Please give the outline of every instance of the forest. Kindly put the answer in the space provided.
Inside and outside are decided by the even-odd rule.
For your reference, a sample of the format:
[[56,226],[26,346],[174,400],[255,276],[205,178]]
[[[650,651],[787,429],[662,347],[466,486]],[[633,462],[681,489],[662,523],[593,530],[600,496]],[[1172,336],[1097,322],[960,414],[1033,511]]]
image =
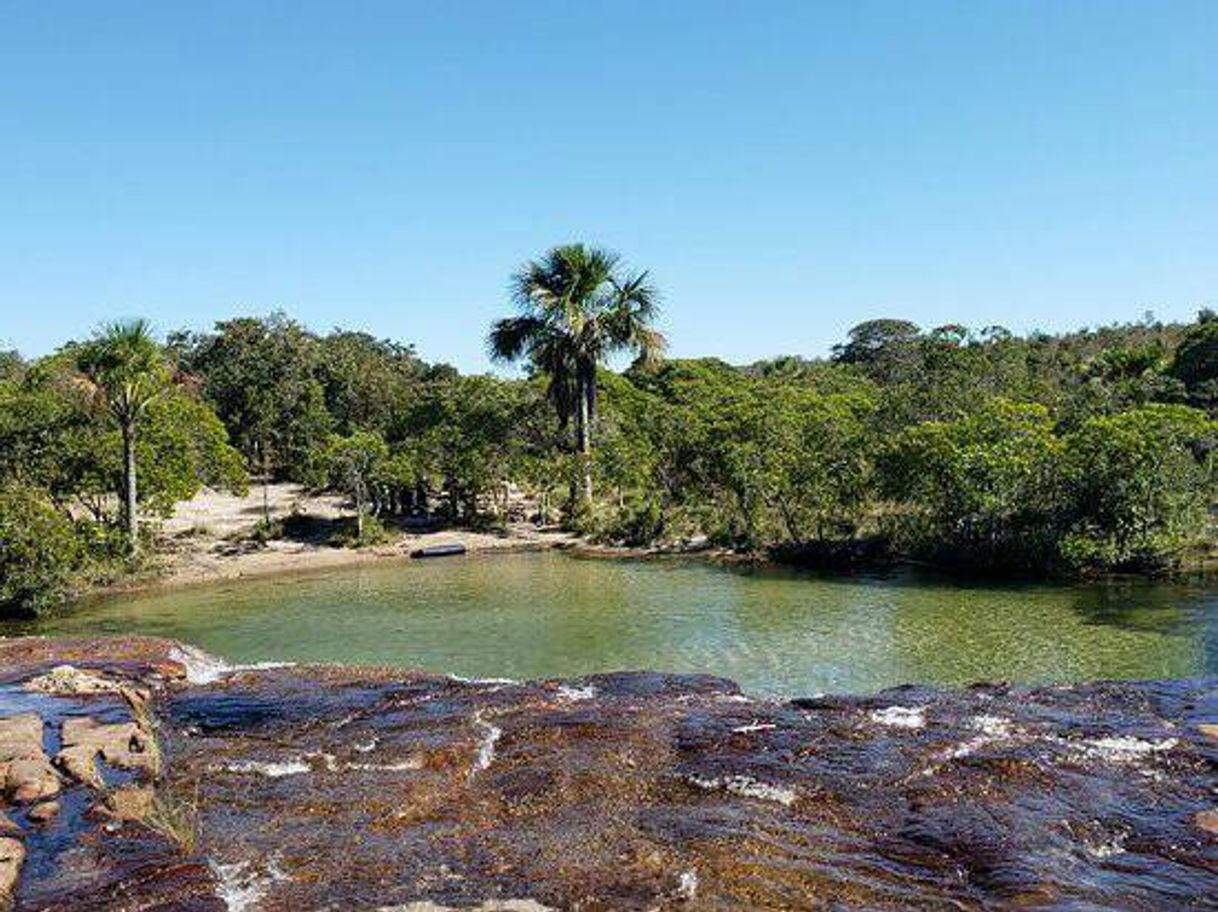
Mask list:
[[[510,520],[560,524],[604,545],[721,549],[840,569],[893,561],[919,561],[961,573],[1065,577],[1117,572],[1156,574],[1204,566],[1214,543],[1211,514],[1218,407],[1218,314],[1203,309],[1191,324],[1163,324],[1153,318],[1061,334],[1015,334],[1000,326],[919,326],[901,319],[872,319],[855,326],[827,357],[786,356],[742,366],[709,358],[665,359],[656,288],[609,252],[571,244],[527,263],[513,279],[510,314],[488,329],[487,350],[506,367],[519,365],[517,378],[463,374],[449,365],[428,363],[410,344],[351,330],[314,331],[283,313],[226,320],[203,332],[175,331],[159,337],[144,321],[115,322],[36,360],[9,351],[0,358],[0,614],[24,615],[56,607],[68,594],[126,574],[156,548],[156,521],[205,486],[241,492],[270,479],[344,492],[352,504],[351,547],[385,538],[403,518],[424,515],[451,526],[496,527]],[[264,536],[287,534],[268,520]]]

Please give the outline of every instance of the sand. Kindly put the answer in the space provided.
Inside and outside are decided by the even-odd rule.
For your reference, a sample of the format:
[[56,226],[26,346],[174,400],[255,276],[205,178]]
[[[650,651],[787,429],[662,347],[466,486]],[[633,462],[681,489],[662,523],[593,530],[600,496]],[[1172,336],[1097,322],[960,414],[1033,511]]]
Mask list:
[[[456,529],[422,533],[395,532],[386,544],[354,549],[296,541],[275,540],[262,544],[247,539],[263,519],[264,490],[255,485],[245,497],[204,489],[195,498],[178,504],[173,516],[162,523],[158,531],[159,544],[155,575],[121,584],[119,588],[173,587],[258,576],[345,567],[375,561],[406,558],[414,549],[432,545],[461,544],[471,551],[520,550],[568,546],[576,540],[566,533],[542,530],[529,523],[512,524],[497,534]],[[272,521],[296,512],[328,520],[353,514],[349,505],[341,496],[312,494],[299,484],[271,484],[264,494]]]

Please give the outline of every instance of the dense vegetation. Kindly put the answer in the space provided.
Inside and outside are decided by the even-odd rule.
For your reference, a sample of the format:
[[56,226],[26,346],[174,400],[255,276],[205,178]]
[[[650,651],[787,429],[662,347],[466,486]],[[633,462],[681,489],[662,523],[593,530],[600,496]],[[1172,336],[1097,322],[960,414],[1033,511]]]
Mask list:
[[[1116,570],[1159,572],[1191,563],[1209,549],[1218,407],[1218,317],[1204,310],[1193,325],[1164,325],[1151,319],[1068,334],[1018,337],[1000,327],[923,329],[903,320],[876,320],[857,325],[827,359],[785,357],[741,367],[710,359],[660,361],[664,340],[655,329],[656,295],[645,274],[628,273],[613,255],[572,245],[526,265],[512,285],[517,313],[492,326],[487,343],[493,356],[527,363],[524,379],[471,376],[421,360],[411,346],[341,329],[320,336],[282,314],[222,322],[206,333],[173,333],[161,344],[139,323],[114,325],[31,363],[10,352],[0,357],[0,600],[10,613],[37,612],[83,581],[131,568],[154,520],[205,486],[243,490],[251,479],[286,480],[343,491],[353,501],[355,543],[377,537],[396,517],[424,514],[452,523],[487,525],[517,519],[565,523],[598,540],[628,545],[707,543],[835,564],[900,555],[976,572],[1080,574]],[[621,374],[605,366],[614,352],[631,352],[637,360]]]

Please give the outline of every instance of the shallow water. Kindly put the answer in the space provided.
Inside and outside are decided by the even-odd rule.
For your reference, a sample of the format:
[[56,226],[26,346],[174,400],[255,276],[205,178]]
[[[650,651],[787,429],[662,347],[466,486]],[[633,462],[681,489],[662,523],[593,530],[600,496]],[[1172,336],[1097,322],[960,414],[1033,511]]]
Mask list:
[[138,632],[180,638],[234,662],[285,660],[401,665],[472,677],[537,678],[626,669],[708,672],[733,678],[752,693],[783,695],[872,690],[905,682],[963,683],[997,679],[1032,682],[1125,678],[1176,678],[1218,673],[1218,585],[1128,582],[1072,587],[1041,585],[962,585],[907,572],[861,578],[825,578],[775,570],[730,570],[699,561],[581,559],[556,553],[531,553],[387,563],[311,576],[265,578],[178,591],[119,597],[83,607],[70,615],[0,633],[60,633]]

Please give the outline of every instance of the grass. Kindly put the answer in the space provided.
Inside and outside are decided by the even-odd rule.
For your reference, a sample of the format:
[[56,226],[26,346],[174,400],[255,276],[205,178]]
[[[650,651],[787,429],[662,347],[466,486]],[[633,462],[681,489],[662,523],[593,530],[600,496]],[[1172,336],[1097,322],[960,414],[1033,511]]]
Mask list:
[[198,788],[196,784],[193,796],[188,800],[160,790],[156,792],[149,811],[143,822],[148,828],[171,841],[185,854],[194,854],[197,848],[199,835]]

